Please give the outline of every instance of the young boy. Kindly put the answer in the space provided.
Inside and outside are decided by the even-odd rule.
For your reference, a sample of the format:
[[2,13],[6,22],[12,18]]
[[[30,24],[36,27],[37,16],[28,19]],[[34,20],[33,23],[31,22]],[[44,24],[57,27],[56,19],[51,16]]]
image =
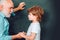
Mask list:
[[28,18],[31,22],[32,20],[32,22],[29,27],[27,33],[27,35],[24,35],[22,32],[21,36],[27,40],[40,40],[40,32],[41,30],[39,21],[40,22],[41,22],[42,14],[43,16],[44,12],[42,8],[38,6],[34,6],[28,9],[28,11],[29,15],[28,13]]

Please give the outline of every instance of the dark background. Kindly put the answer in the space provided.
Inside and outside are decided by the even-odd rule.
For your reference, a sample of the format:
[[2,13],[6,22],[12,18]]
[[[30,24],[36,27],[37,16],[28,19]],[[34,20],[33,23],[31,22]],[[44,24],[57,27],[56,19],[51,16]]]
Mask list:
[[[13,0],[15,8],[16,7],[17,7],[20,2],[25,2],[26,4],[25,9],[22,11],[15,12],[16,14],[14,18],[12,15],[10,19],[8,19],[10,24],[9,34],[11,35],[16,34],[22,31],[28,32],[27,31],[27,30],[29,26],[30,22],[27,17],[28,13],[27,14],[27,9],[35,5],[41,6],[44,10],[45,12],[42,19],[41,24],[41,40],[60,40],[60,26],[59,28],[60,24],[59,26],[60,22],[59,19],[60,21],[59,17],[60,17],[59,11],[60,13],[59,9],[60,11],[59,6],[59,2],[60,4],[59,0]],[[23,38],[22,40],[24,40]]]
[[54,4],[55,2],[55,7],[56,11],[55,9],[56,13],[56,23],[54,24],[56,24],[54,32],[53,40],[60,40],[60,0],[55,0]]

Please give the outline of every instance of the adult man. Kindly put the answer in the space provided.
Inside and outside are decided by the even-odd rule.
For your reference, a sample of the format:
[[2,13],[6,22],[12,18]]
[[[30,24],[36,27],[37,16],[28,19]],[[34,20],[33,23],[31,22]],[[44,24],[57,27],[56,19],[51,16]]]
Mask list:
[[[25,5],[24,1],[23,3],[22,1],[18,6],[18,7],[13,9],[14,11],[15,12],[19,10],[23,10]],[[2,9],[2,5],[0,3],[0,12]]]
[[[6,16],[8,19],[10,17],[12,12],[13,12],[13,6],[14,8],[13,2],[10,0],[2,0],[4,1],[1,0],[0,3],[1,7],[0,14],[0,40],[12,40],[17,38],[21,38],[20,33],[21,35],[21,32],[15,35],[10,35],[12,36],[8,35],[9,26],[9,23],[7,19],[6,20]],[[18,10],[17,7],[14,11],[17,11]],[[22,9],[23,9],[23,8],[22,7]],[[23,32],[22,31],[22,33],[23,33]]]

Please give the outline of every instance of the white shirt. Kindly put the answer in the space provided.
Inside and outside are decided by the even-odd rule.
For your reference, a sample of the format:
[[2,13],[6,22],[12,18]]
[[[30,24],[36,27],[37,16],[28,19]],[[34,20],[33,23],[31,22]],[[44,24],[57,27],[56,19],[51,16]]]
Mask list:
[[40,30],[41,32],[40,23],[38,22],[34,22],[36,23],[31,23],[29,27],[27,32],[27,36],[30,36],[31,32],[36,33],[36,36],[34,40],[40,40]]

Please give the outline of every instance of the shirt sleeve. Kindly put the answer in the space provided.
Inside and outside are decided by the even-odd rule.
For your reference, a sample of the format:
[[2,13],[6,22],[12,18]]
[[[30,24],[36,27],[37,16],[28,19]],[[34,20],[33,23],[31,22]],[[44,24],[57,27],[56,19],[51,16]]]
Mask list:
[[0,40],[12,40],[11,36],[7,35],[4,35],[5,28],[4,27],[4,18],[0,16]]
[[40,32],[40,25],[36,24],[33,24],[32,27],[32,31],[30,31],[36,33]]

